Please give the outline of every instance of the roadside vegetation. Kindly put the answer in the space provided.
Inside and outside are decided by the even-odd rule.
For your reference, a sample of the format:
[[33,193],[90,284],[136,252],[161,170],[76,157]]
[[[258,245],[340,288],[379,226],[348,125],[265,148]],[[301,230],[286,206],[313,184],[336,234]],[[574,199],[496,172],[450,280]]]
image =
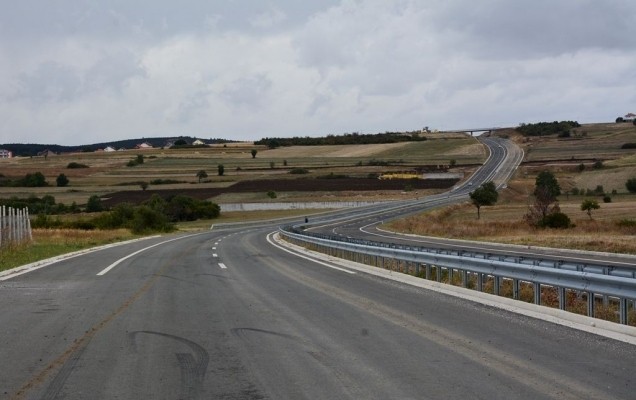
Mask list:
[[56,256],[101,245],[133,239],[139,236],[132,234],[128,229],[123,229],[103,231],[98,230],[90,231],[71,229],[33,229],[33,242],[27,245],[17,246],[2,250],[2,257],[0,257],[0,271],[6,270]]

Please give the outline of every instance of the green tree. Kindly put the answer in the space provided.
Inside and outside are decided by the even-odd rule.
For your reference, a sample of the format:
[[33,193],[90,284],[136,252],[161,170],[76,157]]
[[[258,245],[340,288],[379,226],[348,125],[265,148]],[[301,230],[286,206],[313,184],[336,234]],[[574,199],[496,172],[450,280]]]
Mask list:
[[535,196],[540,191],[544,192],[544,195],[550,197],[554,201],[561,193],[561,189],[556,178],[552,172],[546,170],[539,173],[536,178],[535,183]]
[[472,192],[470,193],[470,197],[473,204],[477,209],[478,215],[478,219],[480,219],[480,208],[483,206],[489,206],[493,205],[497,202],[498,198],[498,193],[494,183],[491,181],[483,184]]
[[201,180],[207,178],[208,176],[208,174],[203,170],[199,170],[196,175],[198,179],[199,183],[201,183]]
[[455,167],[457,163],[456,159],[451,159],[449,162],[449,166],[451,167]]
[[535,198],[534,203],[529,207],[529,211],[524,217],[529,224],[535,226],[545,226],[546,218],[553,213],[560,213],[560,208],[558,204],[557,197],[561,192],[558,182],[552,173],[548,171],[543,171],[536,177],[534,194]]
[[625,184],[627,190],[631,193],[636,193],[636,178],[631,178],[627,180]]
[[218,176],[223,176],[224,174],[224,166],[223,164],[219,164],[217,168],[218,174]]
[[256,156],[258,152],[256,149],[252,149],[251,152],[252,158],[256,158]]
[[68,185],[69,184],[69,180],[63,173],[59,175],[58,176],[56,179],[56,183],[58,187],[64,187]]
[[595,210],[600,208],[599,204],[596,200],[592,199],[584,199],[582,202],[580,207],[582,211],[585,211],[588,215],[591,220],[592,218],[592,210]]
[[93,195],[89,197],[86,207],[86,211],[90,213],[91,212],[98,212],[103,211],[104,208],[101,201],[100,197],[96,195]]
[[140,154],[139,153],[136,157],[136,163],[139,164],[143,164],[144,162],[144,156]]
[[139,185],[143,192],[144,191],[148,188],[149,185],[148,182],[144,181],[143,181],[139,183]]

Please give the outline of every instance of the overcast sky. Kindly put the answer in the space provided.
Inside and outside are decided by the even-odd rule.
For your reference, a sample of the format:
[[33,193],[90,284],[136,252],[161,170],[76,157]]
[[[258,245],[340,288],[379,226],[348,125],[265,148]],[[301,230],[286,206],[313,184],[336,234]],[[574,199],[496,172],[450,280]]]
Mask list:
[[524,122],[567,120],[602,123],[636,110],[636,8],[633,0],[318,0],[114,0],[0,0],[0,143],[40,143],[76,145],[142,137],[186,135],[207,138],[250,140],[276,136],[311,136],[352,132],[371,133],[402,130],[511,126]]

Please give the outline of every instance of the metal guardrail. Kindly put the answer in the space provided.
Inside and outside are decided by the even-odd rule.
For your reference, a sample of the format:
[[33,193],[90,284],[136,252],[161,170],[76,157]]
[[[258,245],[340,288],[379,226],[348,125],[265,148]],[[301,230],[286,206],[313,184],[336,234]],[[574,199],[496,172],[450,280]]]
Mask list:
[[484,278],[493,278],[493,293],[499,296],[502,280],[512,280],[512,298],[519,300],[520,283],[533,284],[534,304],[541,304],[541,285],[556,288],[559,301],[559,308],[566,311],[566,296],[568,292],[584,293],[587,300],[587,316],[595,316],[595,299],[600,296],[605,304],[612,298],[618,301],[619,323],[629,324],[629,310],[636,310],[636,268],[584,263],[575,263],[526,257],[515,257],[490,253],[401,245],[306,232],[296,226],[288,226],[280,229],[280,233],[289,240],[333,256],[364,262],[374,265],[384,266],[388,261],[409,263],[417,275],[424,273],[424,278],[431,279],[434,273],[437,280],[441,281],[443,270],[447,273],[449,283],[456,270],[461,276],[463,286],[467,288],[470,276],[476,277],[476,290],[483,291]]

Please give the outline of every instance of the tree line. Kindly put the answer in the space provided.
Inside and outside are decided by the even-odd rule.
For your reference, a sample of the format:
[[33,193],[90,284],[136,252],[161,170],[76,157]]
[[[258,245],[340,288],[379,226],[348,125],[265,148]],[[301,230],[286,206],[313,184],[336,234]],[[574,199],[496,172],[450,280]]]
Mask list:
[[527,124],[523,123],[515,129],[525,136],[541,136],[556,135],[560,137],[569,137],[571,129],[582,126],[576,121],[555,121],[553,122],[547,122],[531,123]]
[[290,146],[305,146],[328,145],[372,144],[378,144],[395,143],[415,141],[424,141],[428,139],[424,136],[420,136],[420,131],[412,131],[408,132],[389,132],[373,134],[347,133],[340,135],[329,135],[322,137],[305,137],[277,138],[264,138],[253,143],[257,145],[264,145],[271,148]]

